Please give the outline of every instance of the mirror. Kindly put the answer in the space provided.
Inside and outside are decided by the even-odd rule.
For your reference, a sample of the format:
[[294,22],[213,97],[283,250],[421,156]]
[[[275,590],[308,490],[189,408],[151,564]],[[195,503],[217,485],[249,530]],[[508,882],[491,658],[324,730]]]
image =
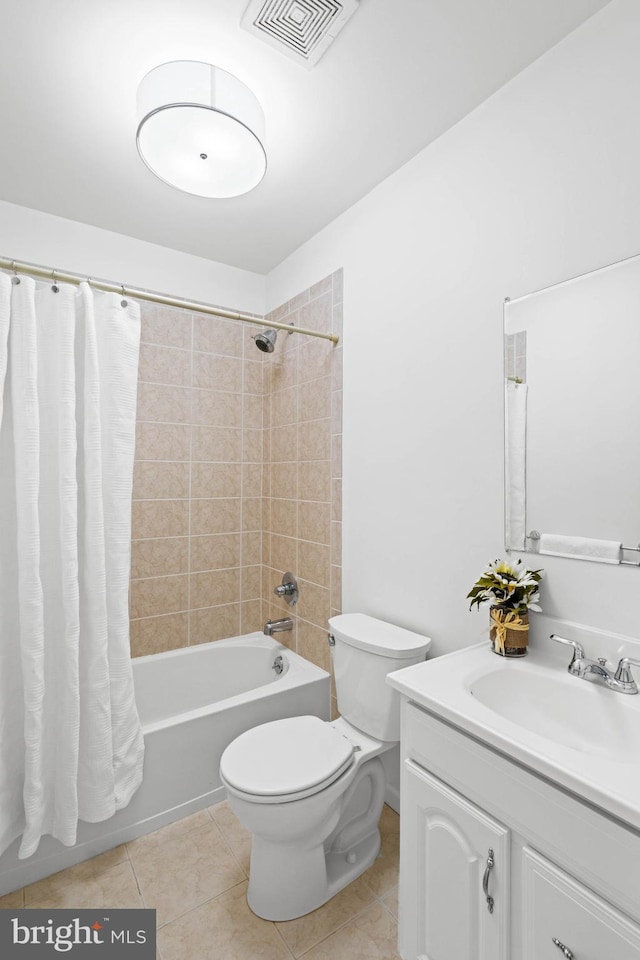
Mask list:
[[505,374],[505,538],[506,548],[638,564],[640,535],[640,255],[505,303],[504,316]]

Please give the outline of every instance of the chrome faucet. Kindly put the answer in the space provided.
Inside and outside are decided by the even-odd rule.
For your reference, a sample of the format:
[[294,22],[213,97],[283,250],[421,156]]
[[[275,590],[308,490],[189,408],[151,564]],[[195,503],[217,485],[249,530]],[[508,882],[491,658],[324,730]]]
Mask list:
[[637,694],[639,690],[630,670],[631,665],[640,666],[640,660],[629,657],[621,658],[615,671],[608,669],[606,658],[600,658],[596,661],[586,658],[584,648],[579,642],[552,634],[549,639],[571,646],[574,654],[568,667],[568,672],[582,679],[604,685],[616,692],[627,694]]
[[267,619],[263,631],[266,636],[271,636],[275,633],[286,631],[291,631],[293,627],[293,620],[289,617],[276,620]]
[[297,603],[299,595],[299,588],[296,579],[292,573],[287,572],[283,575],[281,585],[277,585],[274,589],[274,594],[279,597],[285,599],[288,604],[292,606]]

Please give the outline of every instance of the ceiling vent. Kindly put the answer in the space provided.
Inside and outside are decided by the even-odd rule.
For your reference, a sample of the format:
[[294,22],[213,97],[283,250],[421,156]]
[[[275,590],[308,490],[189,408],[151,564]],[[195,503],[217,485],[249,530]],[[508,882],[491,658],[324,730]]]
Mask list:
[[359,0],[251,0],[243,16],[241,23],[243,27],[298,62],[311,66],[317,63],[358,7]]

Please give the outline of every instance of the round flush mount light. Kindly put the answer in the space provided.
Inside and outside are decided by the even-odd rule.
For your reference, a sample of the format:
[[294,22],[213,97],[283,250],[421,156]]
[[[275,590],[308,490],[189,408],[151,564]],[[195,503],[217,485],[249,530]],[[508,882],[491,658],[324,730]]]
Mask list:
[[137,144],[141,158],[153,173],[163,181],[187,193],[206,198],[227,198],[241,195],[253,189],[262,179],[266,170],[266,155],[264,147],[264,116],[257,98],[237,77],[215,66],[197,61],[174,61],[157,66],[145,76],[138,87],[137,104],[138,125]]

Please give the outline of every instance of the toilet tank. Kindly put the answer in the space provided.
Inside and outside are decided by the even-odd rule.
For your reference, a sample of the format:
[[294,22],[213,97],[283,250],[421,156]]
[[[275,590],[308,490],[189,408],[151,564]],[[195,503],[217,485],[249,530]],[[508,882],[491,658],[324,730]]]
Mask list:
[[338,615],[329,619],[330,634],[336,643],[331,647],[338,706],[341,716],[358,729],[380,741],[396,741],[400,739],[400,695],[385,682],[388,673],[424,660],[431,643],[431,639],[361,613]]

